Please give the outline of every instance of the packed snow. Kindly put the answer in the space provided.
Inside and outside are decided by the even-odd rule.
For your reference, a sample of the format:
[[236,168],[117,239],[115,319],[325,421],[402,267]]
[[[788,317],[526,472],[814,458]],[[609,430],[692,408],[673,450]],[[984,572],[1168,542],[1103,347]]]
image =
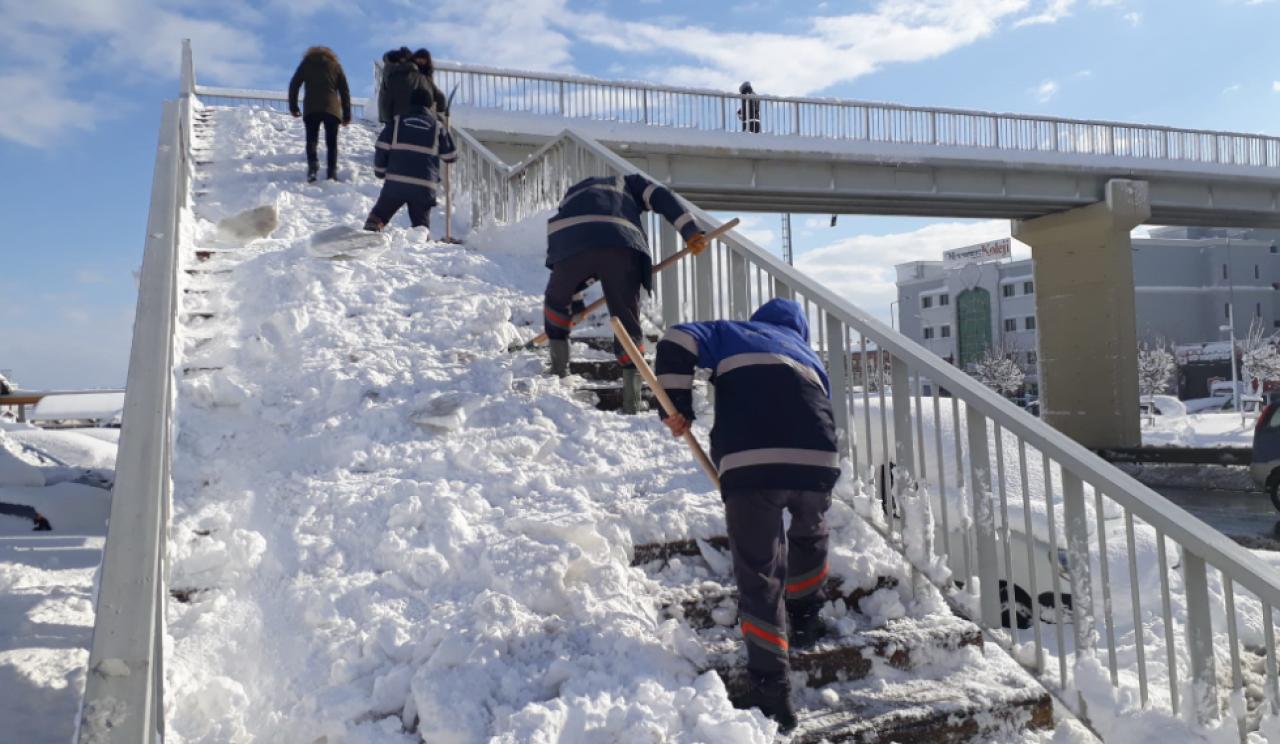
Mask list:
[[29,417],[30,421],[86,421],[119,424],[123,414],[124,392],[101,392],[45,396],[39,401]]

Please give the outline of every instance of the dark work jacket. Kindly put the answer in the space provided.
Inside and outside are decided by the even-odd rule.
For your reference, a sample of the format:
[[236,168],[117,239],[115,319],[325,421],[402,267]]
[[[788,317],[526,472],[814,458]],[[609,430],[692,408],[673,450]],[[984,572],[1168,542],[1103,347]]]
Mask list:
[[642,284],[649,291],[652,286],[652,266],[648,238],[643,226],[643,214],[651,209],[661,215],[677,229],[686,241],[700,231],[691,213],[686,210],[670,190],[638,174],[625,176],[588,178],[575,184],[568,189],[556,213],[548,222],[548,248],[546,264],[549,269],[559,262],[585,251],[604,248],[625,247],[635,250],[643,265]]
[[457,157],[452,137],[426,108],[418,107],[406,115],[394,117],[391,123],[385,125],[376,143],[375,156],[375,175],[385,179],[382,194],[414,203],[425,201],[434,205],[441,180],[440,161],[453,162]]
[[717,465],[724,493],[746,489],[831,490],[839,475],[837,438],[827,376],[820,360],[808,343],[808,323],[800,306],[791,300],[774,299],[759,308],[749,321],[716,321],[675,324],[658,343],[654,371],[680,414],[693,421],[692,384],[695,368],[712,369],[715,388],[715,420],[711,435],[711,458]]
[[408,113],[412,107],[412,95],[415,90],[424,90],[427,95],[426,108],[441,110],[444,105],[443,99],[439,97],[439,92],[431,78],[422,74],[417,65],[411,61],[396,63],[384,63],[382,81],[378,96],[379,120],[383,123],[390,123],[395,116]]
[[329,50],[310,50],[297,68],[289,85],[289,107],[292,112],[298,112],[299,89],[305,87],[305,93],[302,104],[301,113],[305,115],[317,113],[329,113],[345,122],[351,121],[351,99],[348,84],[343,70],[336,57]]

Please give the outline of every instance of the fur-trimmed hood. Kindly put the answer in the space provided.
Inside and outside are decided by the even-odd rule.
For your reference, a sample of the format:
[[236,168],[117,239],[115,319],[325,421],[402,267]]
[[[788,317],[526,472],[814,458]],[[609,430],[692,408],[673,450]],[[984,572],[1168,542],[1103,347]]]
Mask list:
[[336,63],[339,61],[336,53],[326,46],[312,46],[304,53],[304,59],[308,58],[317,57],[324,58]]

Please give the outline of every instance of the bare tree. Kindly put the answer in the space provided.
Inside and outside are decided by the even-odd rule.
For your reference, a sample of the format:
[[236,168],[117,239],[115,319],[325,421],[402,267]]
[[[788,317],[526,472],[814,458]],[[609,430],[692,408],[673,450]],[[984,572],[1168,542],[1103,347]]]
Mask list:
[[1026,374],[1017,360],[1017,351],[1009,345],[1001,344],[989,346],[980,358],[971,365],[970,374],[986,386],[1005,396],[1011,395],[1024,385]]
[[1152,343],[1143,342],[1138,349],[1138,379],[1139,391],[1142,396],[1149,396],[1166,393],[1176,372],[1176,361],[1173,354],[1162,339]]
[[1280,382],[1280,352],[1277,348],[1277,338],[1275,334],[1267,335],[1265,327],[1260,318],[1255,318],[1251,323],[1248,334],[1244,340],[1241,362],[1243,376],[1246,381],[1257,380],[1260,389],[1264,389],[1268,382]]

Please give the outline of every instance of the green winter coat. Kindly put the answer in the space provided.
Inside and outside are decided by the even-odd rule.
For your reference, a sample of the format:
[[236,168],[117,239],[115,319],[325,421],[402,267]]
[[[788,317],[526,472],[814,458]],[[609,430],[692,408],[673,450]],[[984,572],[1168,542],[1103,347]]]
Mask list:
[[351,120],[351,100],[348,84],[343,70],[335,54],[326,47],[313,47],[308,50],[293,76],[289,88],[289,106],[292,113],[299,113],[298,102],[299,88],[306,86],[301,114],[307,115],[318,113],[330,113],[346,123]]

